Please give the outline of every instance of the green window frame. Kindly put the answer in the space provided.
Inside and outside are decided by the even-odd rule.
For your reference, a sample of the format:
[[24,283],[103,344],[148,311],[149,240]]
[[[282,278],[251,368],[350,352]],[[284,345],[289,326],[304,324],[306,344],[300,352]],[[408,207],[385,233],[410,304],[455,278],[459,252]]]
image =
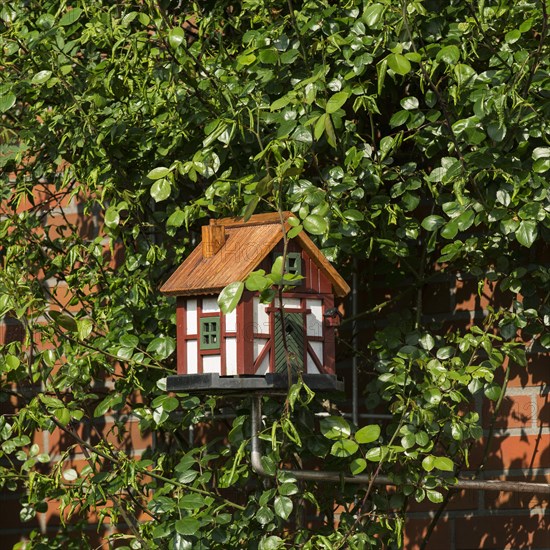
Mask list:
[[[301,276],[302,274],[302,258],[300,252],[290,252],[286,254],[285,269],[285,273],[298,275]],[[294,284],[298,286],[302,283],[302,279],[294,282]]]
[[200,318],[200,349],[203,350],[220,349],[220,316],[215,316],[211,317]]

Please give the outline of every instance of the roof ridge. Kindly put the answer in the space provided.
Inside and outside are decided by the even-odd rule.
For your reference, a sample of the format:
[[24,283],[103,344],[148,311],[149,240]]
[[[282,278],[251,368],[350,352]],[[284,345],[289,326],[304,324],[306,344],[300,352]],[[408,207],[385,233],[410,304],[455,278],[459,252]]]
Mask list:
[[[210,219],[210,225],[218,225],[238,227],[241,226],[259,225],[280,223],[281,219],[279,212],[272,212],[268,213],[258,214],[252,216],[245,222],[243,216],[229,217],[218,219]],[[296,215],[289,211],[283,211],[282,214],[285,222],[289,217]]]

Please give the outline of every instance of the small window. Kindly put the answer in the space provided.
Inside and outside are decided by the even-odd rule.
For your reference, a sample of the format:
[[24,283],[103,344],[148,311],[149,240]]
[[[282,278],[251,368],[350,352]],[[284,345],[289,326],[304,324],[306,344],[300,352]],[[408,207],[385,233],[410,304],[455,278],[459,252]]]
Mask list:
[[[301,253],[297,253],[287,253],[286,258],[285,272],[289,274],[302,276],[302,262]],[[295,285],[301,285],[301,279],[294,282]]]
[[220,349],[220,317],[207,317],[200,320],[200,349]]

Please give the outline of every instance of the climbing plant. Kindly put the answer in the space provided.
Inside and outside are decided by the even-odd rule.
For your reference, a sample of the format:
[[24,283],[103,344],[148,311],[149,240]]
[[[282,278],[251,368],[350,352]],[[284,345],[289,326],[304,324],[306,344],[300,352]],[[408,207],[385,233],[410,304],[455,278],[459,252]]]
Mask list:
[[[21,519],[27,521],[57,501],[67,521],[54,535],[33,531],[27,548],[90,547],[84,531],[71,535],[71,522],[93,517],[122,527],[110,536],[130,548],[331,548],[400,547],[406,510],[412,500],[442,502],[444,490],[470,461],[470,444],[481,437],[478,415],[464,410],[475,394],[499,402],[504,387],[494,377],[503,364],[526,364],[525,350],[550,348],[549,268],[545,256],[549,239],[550,87],[546,1],[450,2],[434,0],[265,1],[219,2],[5,0],[0,9],[0,204],[0,313],[6,326],[21,327],[24,336],[0,346],[1,399],[8,412],[0,420],[0,486],[21,495]],[[350,353],[350,331],[342,330],[341,354],[357,354],[372,380],[362,391],[369,407],[381,407],[393,417],[381,425],[354,426],[298,385],[291,393],[292,408],[270,399],[265,405],[265,470],[275,478],[264,480],[252,474],[249,461],[249,402],[241,402],[224,441],[209,437],[194,446],[187,444],[186,429],[212,424],[218,406],[215,399],[165,393],[165,379],[175,368],[175,303],[159,295],[158,286],[191,249],[198,226],[209,218],[289,209],[297,216],[288,238],[306,230],[345,276],[358,271],[365,286],[383,280],[388,287],[355,317],[356,328],[372,336]],[[473,280],[481,295],[487,285],[501,292],[505,307],[486,306],[484,314],[450,330],[423,314],[423,292],[433,283],[457,272]],[[279,468],[280,464],[319,464],[344,474],[384,474],[396,484],[395,491],[344,485],[334,487],[298,482]],[[120,444],[129,417],[139,419],[140,430],[155,432],[157,444],[137,458]],[[36,431],[61,433],[67,445],[53,457],[32,440]],[[109,412],[115,419],[113,434],[102,433],[96,422]],[[85,466],[72,465],[76,453]],[[319,424],[317,412],[330,412]]]

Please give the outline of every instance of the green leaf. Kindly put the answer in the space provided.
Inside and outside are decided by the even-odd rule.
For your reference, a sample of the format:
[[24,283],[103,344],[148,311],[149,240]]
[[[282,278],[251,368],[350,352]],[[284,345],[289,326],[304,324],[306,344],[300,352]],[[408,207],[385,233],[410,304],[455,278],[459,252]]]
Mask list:
[[244,282],[234,282],[226,286],[221,292],[218,298],[217,302],[221,310],[225,315],[231,312],[235,309],[241,298],[244,288]]
[[462,85],[469,81],[476,73],[472,67],[466,64],[459,64],[454,65],[454,71],[459,85]]
[[274,509],[276,514],[280,517],[285,520],[289,517],[293,509],[293,505],[292,501],[289,497],[283,496],[277,496],[274,501]]
[[401,104],[402,108],[408,111],[418,109],[419,105],[419,100],[415,97],[404,97],[400,102],[400,106]]
[[93,329],[93,323],[91,319],[86,318],[84,319],[80,319],[76,321],[77,325],[78,336],[80,340],[86,340],[91,333]]
[[280,537],[275,535],[266,536],[261,539],[258,546],[258,550],[279,550],[286,547],[284,541]]
[[400,443],[401,441],[401,446],[405,449],[409,449],[415,446],[416,444],[416,438],[414,433],[408,433],[401,438]]
[[456,350],[453,346],[446,346],[438,349],[436,354],[437,358],[441,360],[445,360],[450,358],[454,355]]
[[72,468],[71,468],[64,470],[62,475],[65,480],[70,482],[74,481],[78,478],[78,474],[76,470]]
[[434,463],[436,458],[432,455],[427,455],[422,461],[422,466],[425,471],[429,472],[433,470],[435,466],[434,467]]
[[374,424],[365,426],[358,430],[355,434],[355,439],[358,443],[363,444],[371,443],[375,441],[379,438],[381,431],[380,426]]
[[453,461],[449,458],[445,457],[435,457],[433,462],[434,468],[435,468],[442,471],[448,471],[452,472],[454,469],[454,465]]
[[371,449],[365,454],[365,458],[370,461],[376,462],[380,462],[387,454],[387,449],[384,447],[375,447]]
[[423,397],[429,404],[433,405],[437,405],[441,402],[442,396],[441,391],[437,388],[432,388],[425,390],[423,393]]
[[443,502],[444,499],[442,494],[438,491],[430,489],[426,489],[426,495],[431,502],[435,503],[439,503]]
[[76,22],[80,17],[82,13],[82,9],[78,8],[71,9],[60,19],[59,24],[61,26],[68,26]]
[[314,136],[315,140],[319,140],[322,136],[325,131],[325,127],[326,119],[327,119],[329,115],[325,113],[318,118],[315,124],[314,131]]
[[387,62],[390,69],[396,73],[402,75],[408,74],[411,70],[411,65],[408,59],[404,56],[400,54],[390,54],[387,58]]
[[166,223],[167,228],[173,227],[174,228],[179,228],[184,224],[185,220],[185,214],[183,210],[177,209],[171,214]]
[[252,272],[245,281],[245,286],[247,290],[252,291],[261,291],[271,286],[271,281],[266,277],[258,272]]
[[445,224],[440,233],[443,238],[448,239],[454,239],[457,235],[459,228],[458,221],[456,218]]
[[110,229],[114,229],[118,226],[120,222],[120,218],[119,211],[116,207],[110,206],[105,213],[105,225]]
[[327,139],[327,142],[334,148],[336,148],[336,135],[334,129],[334,128],[331,117],[327,114],[326,118],[325,119],[325,131]]
[[152,186],[150,192],[152,198],[157,202],[163,201],[169,197],[171,193],[171,182],[167,179],[158,179]]
[[146,177],[151,180],[157,180],[163,178],[164,178],[170,173],[170,169],[166,167],[157,167],[153,169],[148,173]]
[[2,113],[8,111],[15,104],[16,100],[16,96],[12,93],[0,93],[0,113]]
[[550,159],[546,158],[541,158],[537,160],[536,160],[533,165],[533,171],[536,173],[543,173],[549,170],[550,168]]
[[259,56],[260,61],[265,64],[276,65],[279,57],[276,49],[271,48],[269,49],[265,49],[260,51]]
[[431,232],[436,230],[440,227],[444,225],[445,221],[443,217],[436,215],[430,215],[423,219],[421,224],[424,229]]
[[400,110],[393,114],[390,120],[390,127],[392,128],[397,127],[406,123],[412,114],[405,110]]
[[260,198],[260,196],[256,195],[254,195],[248,203],[245,209],[243,216],[243,220],[244,222],[248,221],[253,214],[259,202]]
[[430,439],[427,433],[423,431],[419,431],[415,435],[416,444],[420,446],[421,447],[425,447],[430,443]]
[[515,235],[518,242],[525,247],[530,248],[535,241],[537,237],[538,233],[537,222],[530,220],[522,220],[520,223]]
[[350,470],[353,475],[357,475],[364,471],[366,467],[367,463],[365,459],[361,458],[358,458],[353,460],[350,464]]
[[299,490],[298,486],[294,483],[290,482],[284,482],[279,486],[278,490],[279,494],[283,495],[284,496],[288,496],[296,494],[300,491]]
[[176,521],[175,526],[176,530],[180,535],[189,536],[194,535],[198,531],[200,527],[200,523],[197,519],[190,517],[186,517]]
[[536,161],[542,158],[550,158],[550,147],[538,147],[533,150],[532,155],[532,159]]
[[517,28],[513,30],[506,33],[504,38],[507,43],[512,44],[518,41],[521,37],[521,33]]
[[343,212],[343,215],[345,219],[358,222],[364,220],[364,216],[360,211],[353,209],[348,209]]
[[42,70],[34,75],[31,81],[34,84],[42,84],[48,81],[52,75],[52,71],[48,70]]
[[4,369],[8,372],[9,372],[18,368],[20,364],[20,360],[16,356],[12,355],[7,355],[4,359],[6,369]]
[[342,457],[347,457],[351,456],[356,453],[359,447],[355,442],[349,439],[342,439],[336,441],[332,446],[330,452],[333,456]]
[[274,515],[270,508],[263,506],[258,509],[258,510],[255,516],[255,519],[262,525],[266,525],[271,522],[274,518]]
[[204,497],[199,494],[191,493],[183,496],[179,501],[178,506],[183,509],[189,510],[193,510],[198,509],[205,505],[205,501]]
[[71,419],[71,415],[69,410],[67,408],[63,407],[64,408],[59,408],[54,411],[54,415],[62,426],[67,426]]
[[303,222],[304,229],[309,233],[316,235],[321,235],[325,233],[328,229],[328,225],[327,220],[315,214],[311,214],[304,219]]
[[63,313],[55,311],[51,311],[50,315],[56,324],[69,331],[73,332],[77,331],[77,325],[76,320],[72,317]]
[[180,27],[175,27],[170,30],[169,37],[169,44],[173,49],[177,49],[185,40],[185,31]]
[[428,333],[424,333],[419,340],[419,342],[423,349],[429,351],[434,348],[435,342],[435,341],[432,335]]
[[335,440],[348,438],[352,432],[349,424],[343,417],[337,416],[330,416],[321,419],[320,424],[320,428],[321,432],[326,438]]
[[491,139],[497,142],[501,142],[505,138],[507,131],[506,126],[494,123],[490,123],[487,127],[487,133]]
[[454,45],[450,45],[444,47],[440,49],[436,56],[436,61],[442,61],[446,64],[453,65],[459,61],[460,57],[460,51],[458,47]]
[[163,360],[170,356],[174,351],[176,346],[173,338],[166,336],[161,336],[163,337],[158,337],[152,340],[147,347],[147,352],[153,354],[157,360]]
[[362,19],[370,28],[376,27],[381,20],[384,12],[385,8],[381,3],[375,3],[367,7],[363,14]]
[[484,391],[484,395],[489,399],[493,401],[497,401],[500,398],[501,394],[501,388],[499,385],[495,384],[490,384],[485,387]]
[[343,106],[349,97],[349,92],[343,91],[335,94],[329,99],[326,105],[326,113],[330,114],[334,113]]

